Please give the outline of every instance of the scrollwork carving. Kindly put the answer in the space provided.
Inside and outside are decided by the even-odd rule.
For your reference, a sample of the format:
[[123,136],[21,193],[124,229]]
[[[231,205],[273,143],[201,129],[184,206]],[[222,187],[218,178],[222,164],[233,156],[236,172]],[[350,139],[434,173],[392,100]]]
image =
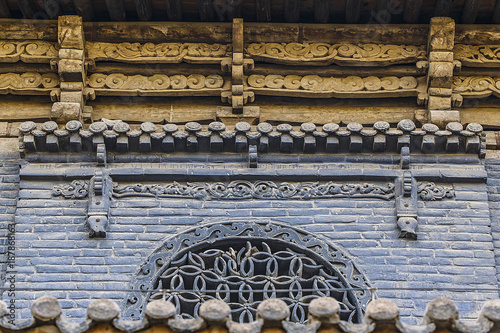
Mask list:
[[93,42],[87,42],[86,47],[88,54],[88,58],[97,61],[142,62],[148,61],[159,63],[178,63],[182,62],[195,63],[218,63],[231,52],[231,45],[198,43],[163,43],[159,44],[149,43],[142,44],[138,43],[115,43]]
[[72,184],[58,185],[53,187],[52,192],[52,196],[62,196],[67,199],[81,199],[87,197],[88,193],[89,186],[89,182],[84,180],[76,180],[70,183]]
[[291,75],[284,76],[280,75],[250,75],[246,81],[249,89],[262,94],[270,94],[310,97],[378,97],[395,97],[416,96],[420,90],[424,89],[424,83],[422,79],[409,76],[399,78],[394,76],[380,78],[373,76],[363,78],[356,76],[351,76],[343,78],[331,77],[321,77],[317,75],[309,75],[305,76]]
[[277,200],[296,199],[344,198],[352,197],[365,198],[376,198],[388,200],[394,198],[394,187],[392,183],[382,185],[378,184],[336,184],[332,182],[314,182],[292,183],[287,182],[277,183],[270,181],[262,181],[252,182],[239,180],[228,183],[188,183],[182,184],[175,182],[167,184],[154,184],[150,185],[142,184],[128,185],[121,187],[117,184],[113,189],[113,196],[119,198],[131,196],[144,196],[164,198],[179,197],[206,200],[234,200],[257,199]]
[[246,47],[246,53],[256,60],[282,64],[313,65],[328,65],[332,64],[354,66],[385,66],[394,64],[411,63],[425,59],[426,52],[424,46],[402,45],[364,44],[357,45],[351,44],[304,43],[252,43]]
[[35,72],[29,72],[21,74],[12,73],[0,74],[0,91],[11,93],[18,91],[37,93],[49,92],[59,85],[59,78],[57,74],[53,73],[40,74]]
[[428,183],[419,183],[418,186],[417,192],[420,198],[425,201],[431,201],[447,199],[454,198],[456,194],[452,188],[447,188],[443,186],[439,186],[434,183],[430,182]]
[[453,50],[454,54],[454,58],[462,62],[462,65],[472,67],[500,67],[500,46],[496,45],[484,45],[478,46],[472,45],[456,44]]
[[45,41],[29,41],[19,42],[2,40],[0,43],[0,62],[15,62],[22,61],[26,63],[49,63],[51,59],[58,58],[58,53],[57,44]]
[[188,76],[182,75],[175,75],[169,76],[162,74],[157,74],[150,76],[137,75],[129,76],[122,74],[111,74],[109,75],[98,73],[91,75],[88,80],[88,85],[97,92],[103,95],[110,94],[115,94],[121,92],[125,94],[136,93],[142,95],[153,94],[162,94],[162,93],[175,95],[179,91],[188,90],[192,93],[197,90],[203,91],[207,93],[219,94],[224,84],[224,79],[218,75],[210,75],[206,76],[198,74],[193,74]]
[[500,77],[495,78],[484,76],[474,76],[470,77],[454,77],[453,80],[452,91],[465,97],[474,97],[476,98],[487,97],[493,94],[497,97],[500,97]]

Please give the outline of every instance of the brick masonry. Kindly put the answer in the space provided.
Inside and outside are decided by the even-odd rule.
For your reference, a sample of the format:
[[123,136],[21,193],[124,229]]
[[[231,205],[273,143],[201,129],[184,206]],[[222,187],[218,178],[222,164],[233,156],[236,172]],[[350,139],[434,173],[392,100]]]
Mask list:
[[[355,262],[372,286],[378,289],[377,296],[392,299],[398,306],[405,321],[414,324],[422,317],[427,303],[439,295],[453,300],[465,318],[475,318],[485,300],[498,298],[498,292],[490,290],[498,286],[496,263],[497,230],[491,226],[490,208],[486,184],[459,183],[449,184],[455,190],[456,198],[439,201],[418,201],[418,240],[399,239],[396,224],[394,200],[366,199],[204,201],[195,199],[122,198],[112,201],[107,239],[89,239],[85,219],[87,200],[72,200],[52,196],[53,185],[69,183],[64,179],[50,181],[24,180],[20,182],[19,199],[16,212],[18,288],[35,288],[35,292],[19,292],[17,296],[18,317],[29,317],[29,304],[38,297],[48,294],[58,298],[68,317],[83,318],[88,304],[95,298],[111,298],[122,304],[128,287],[146,258],[168,238],[200,223],[236,220],[265,220],[286,223],[326,237],[345,251]],[[43,291],[48,288],[66,288],[74,291]],[[493,198],[491,178],[488,184],[490,199]],[[460,291],[460,288],[480,288],[476,291]],[[16,197],[13,186],[8,195]],[[102,289],[98,292],[91,292],[84,289]]]

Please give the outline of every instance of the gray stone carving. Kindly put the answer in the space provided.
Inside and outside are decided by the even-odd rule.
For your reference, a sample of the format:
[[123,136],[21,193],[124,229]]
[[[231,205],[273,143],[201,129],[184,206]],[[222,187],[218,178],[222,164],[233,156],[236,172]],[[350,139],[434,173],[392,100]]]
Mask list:
[[454,189],[447,187],[441,186],[431,182],[423,182],[418,184],[418,193],[421,200],[428,201],[433,201],[437,200],[450,199],[455,197]]
[[79,199],[86,198],[88,194],[89,181],[83,180],[75,180],[68,184],[54,186],[52,192],[53,196],[62,196],[67,199]]
[[261,199],[273,200],[288,199],[309,199],[332,198],[377,198],[387,200],[394,198],[394,184],[388,183],[383,185],[367,183],[339,184],[332,182],[310,182],[292,183],[286,182],[278,183],[270,181],[259,181],[253,182],[240,180],[227,183],[220,182],[214,183],[182,183],[175,182],[163,184],[139,184],[122,186],[116,185],[113,189],[113,196],[117,198],[132,196],[144,196],[166,198],[182,197],[205,200],[228,200]]

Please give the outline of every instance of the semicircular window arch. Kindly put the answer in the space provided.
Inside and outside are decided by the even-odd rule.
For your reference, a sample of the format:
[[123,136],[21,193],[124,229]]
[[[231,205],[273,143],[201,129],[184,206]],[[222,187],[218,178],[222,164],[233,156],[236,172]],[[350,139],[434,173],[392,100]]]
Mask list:
[[255,319],[257,306],[265,299],[278,298],[286,302],[290,308],[291,316],[290,320],[296,322],[306,322],[308,305],[313,299],[323,296],[329,296],[338,300],[341,307],[341,319],[354,323],[361,322],[363,311],[371,297],[368,283],[349,257],[332,244],[314,235],[298,229],[276,223],[242,222],[230,222],[202,226],[188,231],[168,241],[150,257],[131,286],[136,292],[132,292],[127,298],[125,316],[134,318],[141,316],[146,303],[153,300],[165,298],[175,304],[179,314],[186,318],[197,317],[200,305],[210,299],[219,299],[229,304],[233,321],[242,322],[249,322]]

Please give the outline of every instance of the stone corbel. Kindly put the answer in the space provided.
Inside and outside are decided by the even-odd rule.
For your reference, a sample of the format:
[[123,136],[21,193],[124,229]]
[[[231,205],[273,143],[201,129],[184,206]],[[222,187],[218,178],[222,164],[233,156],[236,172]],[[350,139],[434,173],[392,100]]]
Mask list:
[[87,223],[90,230],[88,235],[92,238],[105,238],[108,224],[108,220],[112,190],[112,180],[108,174],[100,170],[95,172],[95,175],[91,178],[89,186],[89,199],[87,215]]
[[396,178],[396,206],[397,224],[400,231],[399,237],[402,238],[417,239],[417,234],[416,230],[418,225],[417,220],[417,187],[416,181],[410,170],[404,170],[402,177]]

